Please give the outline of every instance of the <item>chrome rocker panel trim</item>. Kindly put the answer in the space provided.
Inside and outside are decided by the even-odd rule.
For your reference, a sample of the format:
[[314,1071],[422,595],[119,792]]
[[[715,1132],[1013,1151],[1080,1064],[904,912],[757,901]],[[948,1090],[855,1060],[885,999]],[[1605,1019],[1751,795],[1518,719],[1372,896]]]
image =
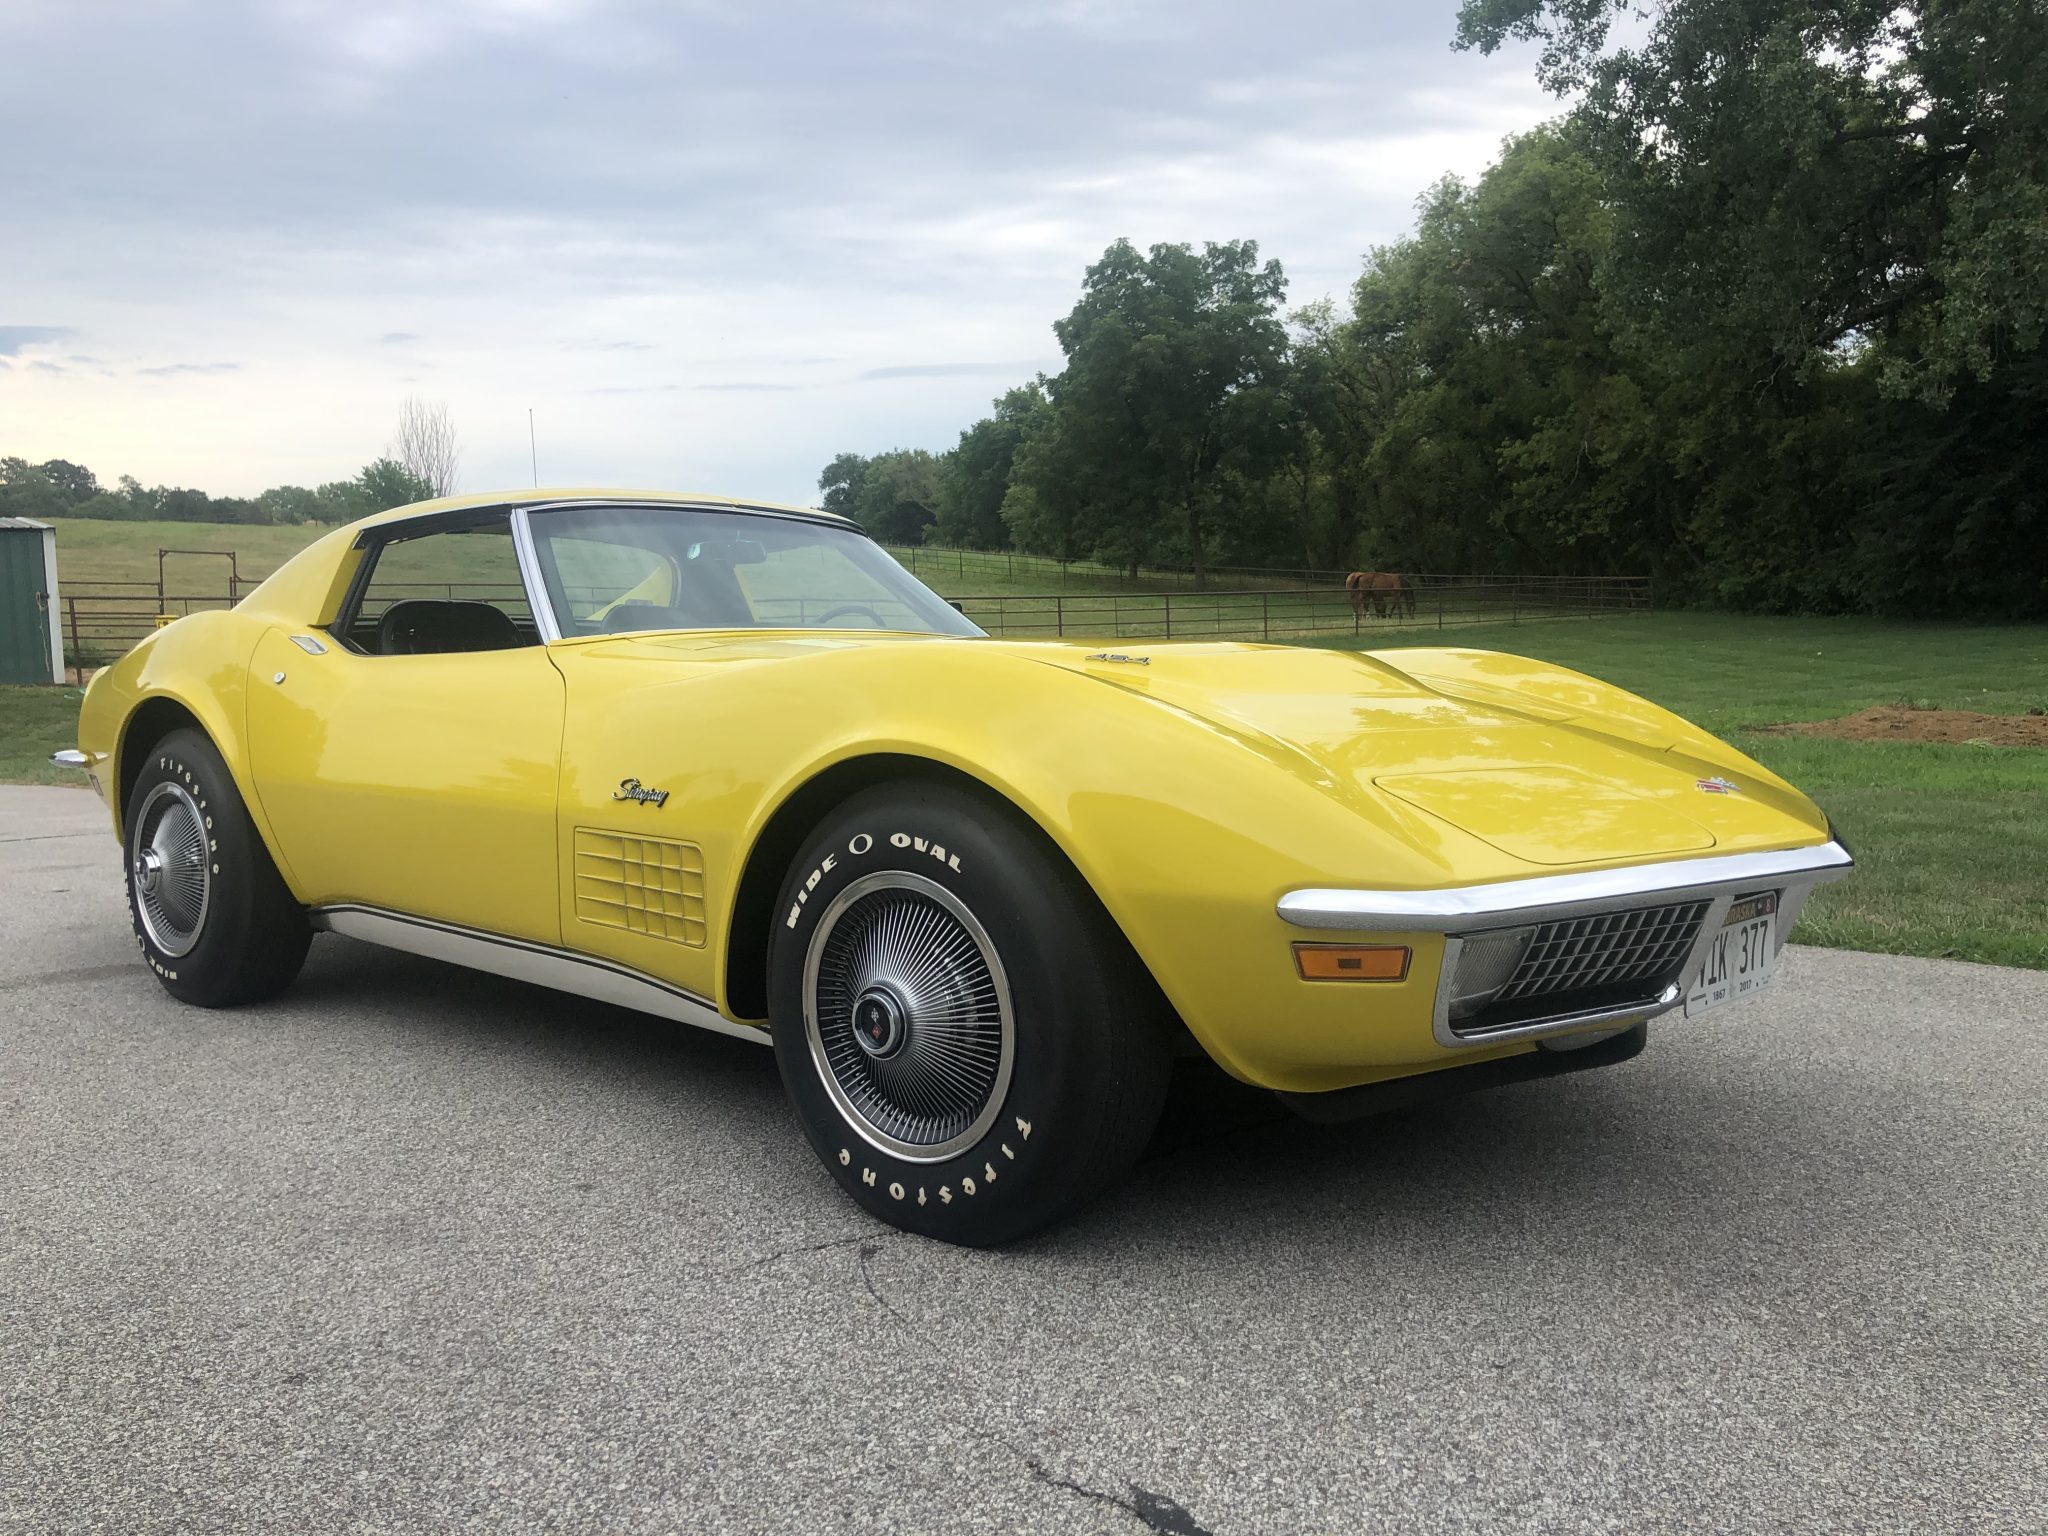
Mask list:
[[[1277,905],[1280,917],[1299,928],[1446,933],[1432,1022],[1434,1040],[1443,1047],[1463,1050],[1594,1029],[1625,1029],[1667,1013],[1683,1004],[1686,981],[1699,965],[1735,898],[1763,887],[1780,890],[1777,942],[1782,947],[1813,887],[1848,875],[1854,859],[1839,841],[1833,840],[1803,849],[1685,859],[1595,872],[1537,877],[1428,891],[1309,889],[1287,893]],[[1618,903],[1679,900],[1688,897],[1710,901],[1695,944],[1678,973],[1682,980],[1654,999],[1624,1007],[1554,1015],[1487,1032],[1458,1035],[1450,1026],[1451,988],[1466,933],[1552,921],[1610,909]]]
[[83,770],[88,770],[94,765],[95,757],[77,749],[64,749],[51,754],[50,761],[54,766]]
[[770,1042],[766,1028],[726,1020],[709,1000],[618,963],[562,949],[360,904],[341,903],[312,909],[308,918],[318,929],[543,986],[763,1044]]
[[1314,888],[1288,892],[1277,903],[1278,916],[1293,926],[1323,930],[1445,932],[1499,924],[1498,920],[1542,922],[1601,910],[1618,900],[1709,892],[1712,888],[1788,881],[1817,884],[1843,877],[1854,862],[1838,841],[1831,841],[1803,849],[1682,859],[1593,872],[1534,877],[1433,890],[1395,891]]

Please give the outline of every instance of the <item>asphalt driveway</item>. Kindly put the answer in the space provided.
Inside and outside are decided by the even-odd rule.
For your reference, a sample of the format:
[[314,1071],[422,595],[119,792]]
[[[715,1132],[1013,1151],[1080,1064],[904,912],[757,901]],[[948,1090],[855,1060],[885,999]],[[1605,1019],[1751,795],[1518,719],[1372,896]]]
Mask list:
[[1170,1531],[2014,1531],[2048,1524],[2043,1109],[2048,1100],[2048,974],[1798,949],[1766,1000],[1692,1025],[1662,1025],[1635,1063],[1340,1128],[1311,1128],[1206,1075],[1188,1073],[1151,1157],[1128,1186],[1062,1230],[999,1253],[964,1253],[874,1226],[835,1193],[788,1118],[766,1050],[328,936],[299,984],[275,1005],[209,1014],[170,1002],[136,958],[101,808],[85,791],[0,788],[0,1531]]

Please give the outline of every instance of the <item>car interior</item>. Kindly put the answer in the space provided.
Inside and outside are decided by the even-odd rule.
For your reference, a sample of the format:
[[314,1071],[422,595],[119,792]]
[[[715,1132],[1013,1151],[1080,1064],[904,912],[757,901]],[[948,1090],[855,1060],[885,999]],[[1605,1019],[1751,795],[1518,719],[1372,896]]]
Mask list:
[[[799,527],[741,531],[716,514],[577,510],[547,513],[534,539],[534,554],[565,638],[694,629],[745,629],[763,626],[905,628],[952,632],[951,613],[935,619],[916,600],[932,598],[876,551],[869,560],[861,543]],[[471,653],[534,646],[541,643],[506,518],[502,514],[385,538],[367,550],[368,564],[332,633],[358,654],[377,656]],[[910,585],[907,593],[893,589],[891,573]]]
[[538,636],[522,633],[510,615],[485,601],[442,599],[402,599],[391,603],[375,621],[376,654],[435,654],[506,649],[534,643]]

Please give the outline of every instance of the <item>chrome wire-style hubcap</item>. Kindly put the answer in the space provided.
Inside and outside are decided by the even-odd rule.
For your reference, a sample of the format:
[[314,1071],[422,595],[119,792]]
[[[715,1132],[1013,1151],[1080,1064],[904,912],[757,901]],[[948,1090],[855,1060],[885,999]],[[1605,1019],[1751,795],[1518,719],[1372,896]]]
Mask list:
[[851,1125],[871,1145],[907,1161],[935,1163],[976,1144],[999,1114],[1012,1070],[1014,1033],[1007,977],[986,931],[956,895],[921,875],[885,870],[855,881],[833,899],[821,916],[807,952],[804,986],[806,1025],[811,1053],[828,1093]]
[[205,817],[191,794],[181,783],[155,785],[138,809],[131,835],[131,869],[136,910],[151,942],[168,958],[181,957],[193,948],[203,927],[210,900],[211,868]]

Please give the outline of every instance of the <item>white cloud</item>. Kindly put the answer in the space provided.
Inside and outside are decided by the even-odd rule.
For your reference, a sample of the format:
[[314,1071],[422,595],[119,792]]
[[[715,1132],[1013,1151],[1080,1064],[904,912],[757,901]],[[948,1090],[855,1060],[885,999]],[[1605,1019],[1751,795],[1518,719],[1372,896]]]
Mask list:
[[1252,10],[1223,0],[975,7],[916,0],[853,9],[827,0],[746,6],[642,0],[304,0],[170,7],[134,0],[117,22],[56,4],[11,12],[0,77],[0,194],[14,212],[0,266],[13,334],[43,326],[101,367],[0,371],[0,453],[72,457],[101,472],[243,492],[346,474],[381,448],[405,392],[446,398],[462,433],[471,487],[527,480],[526,409],[534,406],[546,478],[699,487],[801,501],[834,451],[945,445],[1005,387],[1059,361],[1050,328],[1108,242],[1253,238],[1288,266],[1294,303],[1345,289],[1367,249],[1407,227],[1416,195],[1447,170],[1476,173],[1508,134],[1549,114],[1526,59],[1451,53],[1454,0],[1398,9],[1286,0]]

